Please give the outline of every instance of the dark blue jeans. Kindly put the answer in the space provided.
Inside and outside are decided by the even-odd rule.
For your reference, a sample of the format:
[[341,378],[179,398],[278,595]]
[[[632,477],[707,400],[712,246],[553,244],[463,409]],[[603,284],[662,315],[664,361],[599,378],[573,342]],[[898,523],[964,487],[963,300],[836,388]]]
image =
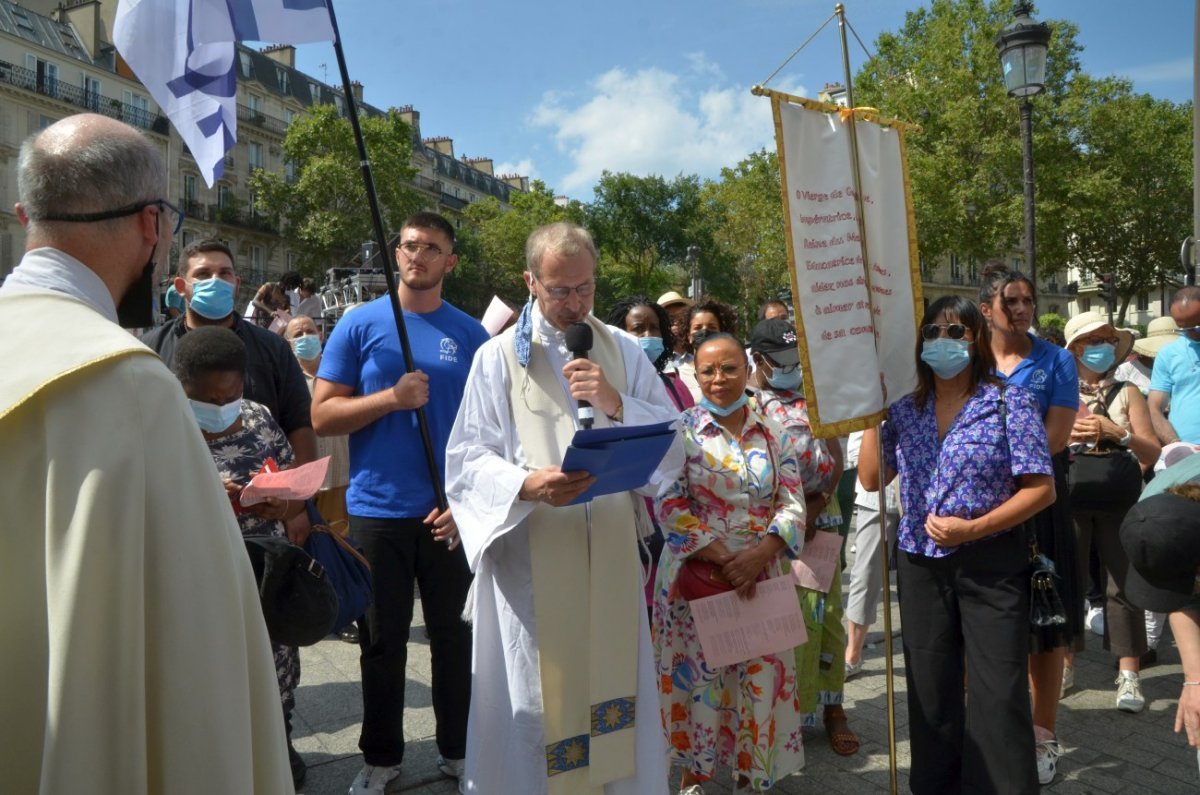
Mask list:
[[467,715],[470,701],[472,637],[471,628],[461,617],[471,577],[461,545],[451,552],[443,542],[435,541],[421,518],[387,519],[350,516],[350,535],[361,547],[372,568],[376,597],[360,624],[361,668],[364,712],[360,745],[367,764],[382,766],[400,765],[404,754],[403,714],[405,703],[407,651],[414,606],[414,585],[419,587],[432,660],[432,702],[436,723],[436,740],[439,752],[449,760],[465,757]]

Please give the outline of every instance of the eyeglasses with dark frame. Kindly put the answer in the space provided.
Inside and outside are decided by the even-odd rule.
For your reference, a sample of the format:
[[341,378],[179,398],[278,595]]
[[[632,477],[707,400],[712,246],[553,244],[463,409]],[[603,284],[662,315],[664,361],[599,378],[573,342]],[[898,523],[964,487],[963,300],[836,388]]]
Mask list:
[[1092,337],[1084,338],[1077,341],[1086,346],[1104,344],[1109,344],[1117,347],[1120,343],[1120,338],[1113,336],[1115,337]]
[[922,326],[921,331],[923,340],[933,340],[939,338],[944,330],[947,337],[951,339],[958,340],[964,338],[967,330],[966,326],[960,323],[951,323],[949,324],[929,324]]
[[596,286],[595,282],[591,280],[573,287],[561,286],[550,286],[546,285],[539,280],[535,279],[542,287],[550,298],[557,301],[566,300],[572,292],[581,298],[587,298],[594,294]]
[[109,220],[134,215],[149,206],[157,206],[161,213],[167,210],[175,214],[172,233],[176,234],[180,231],[185,215],[183,211],[170,202],[164,199],[156,199],[143,201],[117,209],[84,213],[69,213],[43,214],[31,219],[37,221],[47,221],[88,223]]

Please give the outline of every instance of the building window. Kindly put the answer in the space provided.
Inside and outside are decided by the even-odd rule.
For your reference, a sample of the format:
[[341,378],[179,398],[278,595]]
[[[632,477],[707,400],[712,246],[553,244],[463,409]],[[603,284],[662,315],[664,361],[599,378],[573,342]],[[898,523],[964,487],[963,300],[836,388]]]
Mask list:
[[314,81],[310,81],[309,88],[310,88],[311,100],[314,103],[320,103],[321,99],[321,88],[320,84]]
[[265,280],[264,249],[260,246],[252,246],[250,259],[251,279],[252,284],[257,285],[262,284]]
[[344,99],[341,95],[334,95],[334,100],[339,116],[345,116],[345,112]]
[[285,164],[284,168],[285,174],[285,179],[288,184],[294,184],[297,180],[297,171],[295,161],[288,160]]
[[240,52],[239,57],[242,75],[245,78],[253,78],[253,63],[250,54],[246,52]]
[[247,102],[249,111],[256,114],[260,112],[261,106],[261,98],[253,94],[249,94]]
[[58,65],[44,60],[29,52],[26,57],[26,64],[28,69],[35,73],[36,90],[40,93],[53,97],[58,97]]
[[125,89],[123,93],[124,109],[124,121],[135,126],[148,127],[150,123],[149,101],[147,97]]
[[99,110],[102,93],[100,80],[85,73],[82,76],[82,84],[84,91],[84,102],[86,107],[92,110]]
[[1090,311],[1091,307],[1091,297],[1084,297],[1079,300],[1080,306],[1080,311],[1085,312]]
[[296,118],[297,114],[293,111],[289,109],[285,109],[284,113],[286,125],[290,126]]
[[949,258],[950,270],[950,275],[952,283],[961,283],[962,279],[962,273],[961,266],[958,255],[952,253]]
[[183,197],[185,201],[192,202],[196,201],[198,193],[198,186],[196,174],[185,174],[183,177]]
[[227,184],[220,184],[218,187],[218,207],[222,209],[228,209],[232,207],[233,201],[233,196],[232,189]]
[[276,72],[278,85],[281,93],[288,94],[290,93],[290,73],[284,67],[277,67]]
[[1149,294],[1145,292],[1139,292],[1136,297],[1136,307],[1137,311],[1149,311]]
[[263,145],[258,142],[250,142],[248,146],[249,162],[249,167],[251,171],[263,168]]

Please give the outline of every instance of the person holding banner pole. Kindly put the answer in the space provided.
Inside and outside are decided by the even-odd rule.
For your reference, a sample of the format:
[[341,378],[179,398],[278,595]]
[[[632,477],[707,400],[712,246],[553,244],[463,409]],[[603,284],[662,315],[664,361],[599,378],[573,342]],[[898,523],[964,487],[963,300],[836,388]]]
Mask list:
[[694,560],[715,565],[740,596],[752,597],[759,577],[778,577],[789,572],[787,559],[800,555],[807,516],[797,454],[785,430],[747,399],[748,359],[735,337],[721,332],[705,339],[696,351],[696,372],[703,391],[700,405],[683,412],[684,469],[678,480],[658,495],[658,515],[668,539],[658,571],[654,617],[658,671],[672,763],[683,768],[679,795],[703,795],[702,784],[713,777],[719,764],[732,766],[738,791],[764,791],[804,765],[801,710],[794,652],[790,649],[727,666],[710,667],[698,639],[690,604],[679,591],[680,575]]
[[1061,750],[1056,733],[1057,706],[1061,696],[1066,650],[1082,651],[1084,602],[1067,482],[1068,456],[1066,448],[1077,414],[1079,402],[1078,376],[1074,355],[1031,334],[1036,309],[1036,295],[1033,283],[1021,273],[1007,270],[1000,262],[985,265],[980,293],[980,309],[988,323],[996,376],[1010,386],[1022,386],[1032,391],[1037,398],[1054,466],[1056,501],[1032,518],[1038,551],[1053,562],[1068,623],[1036,632],[1031,639],[1029,677],[1037,739],[1035,747],[1041,784],[1052,782]]
[[902,512],[897,534],[897,570],[909,712],[912,761],[909,784],[914,793],[1034,793],[1038,789],[1026,671],[1029,642],[1029,556],[1025,534],[1015,528],[1054,500],[1053,469],[1036,399],[1028,390],[998,384],[984,317],[972,302],[956,295],[934,301],[921,320],[917,390],[890,405],[884,425],[865,431],[859,458],[859,477],[865,489],[877,491],[899,474]]

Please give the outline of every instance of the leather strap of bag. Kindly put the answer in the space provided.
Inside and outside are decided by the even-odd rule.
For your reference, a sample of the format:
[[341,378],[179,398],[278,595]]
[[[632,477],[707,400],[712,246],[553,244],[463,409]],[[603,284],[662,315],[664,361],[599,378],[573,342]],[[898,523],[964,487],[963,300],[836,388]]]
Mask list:
[[[1002,383],[999,390],[1000,394],[999,408],[1002,436],[1005,445],[1006,455],[1008,455],[1011,469],[1011,452],[1007,427],[1007,411],[1005,395],[1007,385]],[[1027,521],[1022,524],[1030,550],[1030,561],[1035,563],[1040,554],[1035,534]]]

